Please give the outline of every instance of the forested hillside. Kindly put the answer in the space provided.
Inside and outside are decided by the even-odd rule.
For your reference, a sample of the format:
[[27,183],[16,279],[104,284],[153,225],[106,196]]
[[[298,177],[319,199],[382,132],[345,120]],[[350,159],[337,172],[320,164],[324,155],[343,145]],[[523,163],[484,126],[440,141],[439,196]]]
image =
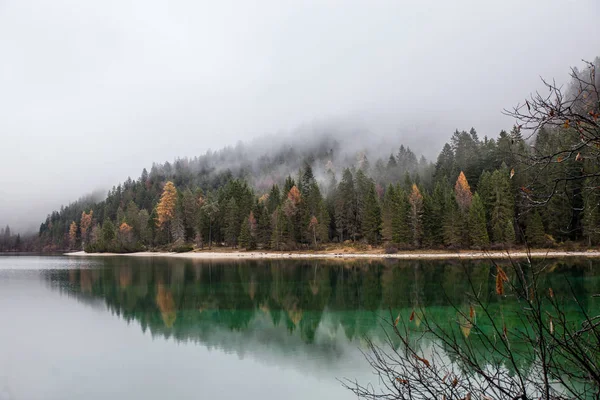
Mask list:
[[[564,124],[539,129],[534,136],[523,138],[520,125],[493,138],[480,137],[475,129],[454,132],[433,163],[399,143],[397,148],[384,157],[369,151],[350,152],[342,150],[339,140],[328,134],[321,135],[319,140],[300,148],[281,146],[277,151],[269,150],[262,154],[248,153],[243,146],[155,165],[135,180],[129,179],[111,190],[105,200],[97,201],[90,197],[81,199],[53,213],[41,224],[36,245],[43,250],[79,249],[124,252],[155,248],[179,250],[217,246],[282,250],[318,248],[327,243],[385,245],[388,250],[411,248],[504,248],[526,243],[537,248],[575,242],[590,246],[599,243],[600,210],[598,190],[587,190],[599,169],[595,152],[600,144],[581,147],[578,152],[564,153],[564,149],[583,140],[582,125],[571,126],[567,120]],[[543,192],[550,187],[553,194],[543,202],[531,202],[532,194]],[[526,162],[541,152],[554,155],[543,164]],[[569,179],[555,180],[556,171],[568,171]],[[591,108],[590,121],[599,119]]]

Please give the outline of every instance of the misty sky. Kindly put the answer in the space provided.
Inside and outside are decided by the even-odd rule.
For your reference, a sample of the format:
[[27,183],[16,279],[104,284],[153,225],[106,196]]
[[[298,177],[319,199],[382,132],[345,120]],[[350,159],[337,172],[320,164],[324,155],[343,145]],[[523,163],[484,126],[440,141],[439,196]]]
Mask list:
[[135,177],[154,161],[172,160],[179,156],[190,156],[269,133],[288,132],[301,124],[330,119],[356,121],[379,135],[420,135],[433,155],[454,130],[475,127],[481,135],[495,135],[503,128],[510,128],[512,121],[501,115],[501,109],[513,105],[539,86],[539,75],[565,81],[569,67],[600,55],[600,4],[597,0],[407,1],[293,0],[253,1],[131,0],[0,0],[0,222],[21,229],[36,228],[49,211],[96,189],[106,189],[130,176]]

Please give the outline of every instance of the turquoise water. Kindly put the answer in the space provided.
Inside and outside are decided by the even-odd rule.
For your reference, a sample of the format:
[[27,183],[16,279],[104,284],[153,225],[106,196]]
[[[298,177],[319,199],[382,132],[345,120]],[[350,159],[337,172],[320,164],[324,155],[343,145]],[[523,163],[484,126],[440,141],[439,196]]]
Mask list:
[[[376,381],[361,353],[365,337],[377,340],[384,338],[380,318],[388,316],[390,307],[395,314],[419,308],[451,324],[455,319],[455,307],[468,301],[466,272],[493,302],[494,270],[491,263],[381,261],[352,263],[295,260],[211,262],[179,259],[115,257],[100,258],[1,256],[0,264],[0,399],[166,399],[225,399],[242,397],[248,399],[304,399],[308,398],[353,399],[353,395],[341,387],[338,378],[356,378],[362,382]],[[600,292],[600,269],[590,261],[572,262],[550,264],[543,278],[559,293],[567,290],[567,280],[584,302],[586,308],[597,310],[600,304],[588,294]]]

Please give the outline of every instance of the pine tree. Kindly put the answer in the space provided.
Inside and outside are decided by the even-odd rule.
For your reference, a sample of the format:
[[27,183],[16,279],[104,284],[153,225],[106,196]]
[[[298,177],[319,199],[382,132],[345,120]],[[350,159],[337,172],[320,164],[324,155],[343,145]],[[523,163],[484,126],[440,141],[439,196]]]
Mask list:
[[415,247],[420,247],[423,235],[423,224],[422,220],[423,216],[423,197],[419,189],[416,184],[413,184],[411,192],[408,198],[408,200],[410,207],[409,221],[412,233],[412,242]]
[[282,250],[283,246],[285,226],[285,222],[286,216],[281,206],[274,211],[272,215],[271,232],[271,241],[270,248],[276,250]]
[[490,199],[491,203],[490,224],[493,242],[501,244],[514,244],[515,240],[515,235],[513,223],[514,215],[514,200],[511,189],[509,179],[509,172],[505,169],[494,171],[491,178],[493,191]]
[[250,250],[251,244],[251,239],[250,226],[249,221],[247,216],[243,221],[242,223],[240,232],[239,237],[239,246],[247,250]]
[[382,215],[383,219],[382,226],[382,237],[385,242],[392,242],[392,215],[394,211],[394,206],[396,198],[396,192],[395,194],[394,186],[390,184],[385,192],[384,196],[383,205]]
[[444,220],[446,207],[445,203],[446,195],[451,190],[446,181],[441,179],[436,182],[432,195],[424,195],[424,210],[423,214],[424,236],[425,245],[429,247],[434,247],[444,245]]
[[355,189],[356,197],[355,195],[356,207],[355,205],[356,213],[355,217],[357,234],[360,235],[365,236],[364,231],[361,225],[362,225],[367,209],[367,202],[371,200],[369,199],[371,186],[374,188],[374,184],[372,180],[366,176],[363,170],[358,170],[355,175]]
[[105,249],[109,250],[112,248],[114,239],[116,235],[115,233],[115,229],[114,225],[110,219],[104,221],[102,227],[101,238]]
[[541,216],[536,209],[529,217],[527,223],[525,233],[526,238],[527,242],[530,246],[537,247],[543,247],[546,243],[544,228],[543,223]]
[[505,225],[503,234],[504,238],[504,243],[509,247],[514,245],[516,241],[516,237],[515,232],[513,221],[509,220],[506,220],[506,224]]
[[229,246],[235,247],[237,244],[237,240],[240,232],[239,209],[236,199],[232,197],[228,202],[225,210],[224,223],[224,233],[225,239]]
[[375,186],[372,182],[365,197],[364,204],[364,217],[362,223],[362,234],[370,244],[377,244],[380,242],[381,234],[381,227],[382,223],[381,218],[381,210],[376,193]]
[[471,206],[469,210],[469,226],[470,240],[473,247],[478,248],[487,248],[489,245],[489,238],[487,230],[487,226],[484,205],[478,193],[475,193],[472,200]]
[[209,192],[205,199],[201,208],[203,214],[206,218],[204,223],[208,223],[208,238],[209,248],[212,248],[213,236],[213,229],[216,219],[220,212],[220,208],[217,200],[212,192]]
[[257,242],[261,244],[265,248],[270,248],[271,232],[271,225],[270,216],[265,205],[259,204],[257,208]]
[[410,207],[406,193],[399,184],[395,189],[395,194],[396,194],[392,210],[392,241],[395,243],[410,244],[412,239],[412,235],[408,220]]
[[142,244],[147,245],[151,243],[152,239],[152,231],[150,225],[150,216],[147,210],[143,209],[138,212],[139,232],[139,238]]
[[277,184],[273,185],[269,193],[266,206],[269,214],[272,214],[277,208],[281,203],[281,194],[278,186],[276,185]]
[[336,193],[335,208],[336,228],[340,242],[349,239],[355,240],[358,233],[357,218],[357,208],[356,193],[353,176],[349,169],[345,169]]
[[444,244],[447,246],[456,248],[461,246],[463,242],[462,232],[461,227],[463,223],[461,213],[455,198],[454,193],[450,192],[446,194],[445,204],[444,227]]
[[[582,222],[583,231],[583,235],[586,239],[588,243],[588,246],[595,245],[600,243],[600,191],[597,189],[588,189],[584,191],[583,196],[584,206]],[[584,187],[589,188],[593,188],[593,181],[589,179],[584,183]]]

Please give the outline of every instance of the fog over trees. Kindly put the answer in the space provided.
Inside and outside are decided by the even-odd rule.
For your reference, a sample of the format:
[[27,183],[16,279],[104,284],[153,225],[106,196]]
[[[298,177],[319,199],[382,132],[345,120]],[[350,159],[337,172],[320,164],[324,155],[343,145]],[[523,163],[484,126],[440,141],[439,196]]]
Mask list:
[[[237,248],[285,250],[318,248],[324,244],[349,242],[366,245],[385,245],[390,252],[405,248],[506,248],[527,242],[538,247],[550,247],[578,242],[589,245],[598,244],[598,190],[589,190],[590,180],[597,176],[596,144],[582,147],[569,157],[561,155],[571,130],[580,128],[563,124],[556,126],[546,126],[525,140],[521,124],[499,133],[497,137],[480,137],[475,128],[454,132],[432,162],[401,144],[383,158],[380,149],[351,150],[332,135],[325,134],[303,146],[281,146],[260,154],[260,147],[240,145],[198,157],[177,159],[174,163],[155,164],[135,180],[129,179],[111,190],[105,200],[82,199],[50,214],[40,227],[38,247],[48,250],[85,248],[90,251],[133,251],[148,248],[183,250],[224,245]],[[531,200],[532,194],[543,195],[548,188],[547,182],[559,182],[561,189],[541,206]],[[551,165],[525,162],[536,158],[542,148],[556,154]],[[597,58],[578,74],[590,74],[600,63]],[[571,171],[567,176],[557,175],[560,171]],[[572,170],[583,176],[578,180]],[[593,122],[597,114],[589,114]]]
[[14,233],[36,232],[48,212],[98,189],[104,197],[113,184],[137,177],[144,166],[149,170],[153,162],[194,157],[242,141],[247,144],[265,135],[299,137],[306,126],[317,135],[333,129],[343,133],[342,139],[352,132],[360,132],[369,140],[341,140],[341,145],[361,147],[384,141],[387,145],[386,152],[370,158],[371,163],[403,145],[433,161],[452,132],[475,127],[480,137],[496,137],[502,128],[509,131],[513,121],[500,111],[522,100],[529,92],[542,87],[539,75],[565,83],[569,66],[582,66],[581,59],[592,60],[600,47],[599,4],[596,0],[551,0],[484,2],[473,0],[408,2],[392,0],[375,1],[290,1],[264,0],[259,3],[145,0],[89,2],[28,0],[4,0],[0,6],[0,188],[0,226],[10,225]]

